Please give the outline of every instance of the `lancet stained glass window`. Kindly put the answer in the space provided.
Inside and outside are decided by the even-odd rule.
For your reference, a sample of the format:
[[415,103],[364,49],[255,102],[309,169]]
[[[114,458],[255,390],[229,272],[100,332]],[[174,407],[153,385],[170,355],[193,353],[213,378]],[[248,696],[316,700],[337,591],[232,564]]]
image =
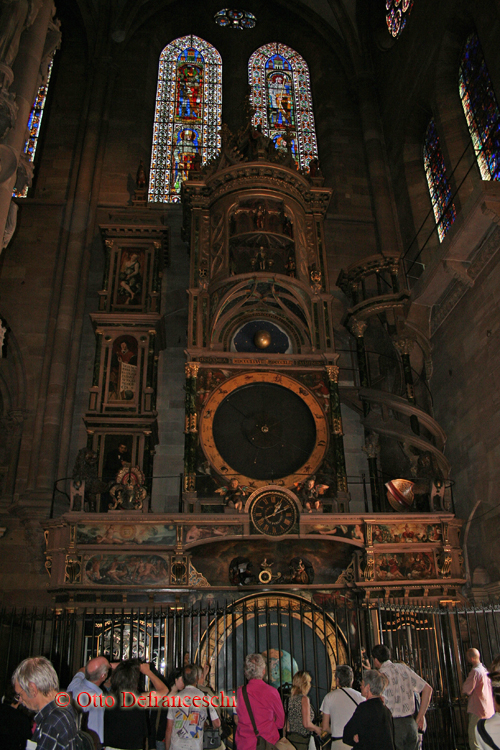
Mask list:
[[473,33],[468,38],[464,48],[459,73],[459,91],[463,107],[481,176],[483,180],[495,180],[500,179],[500,112],[482,50],[477,34]]
[[285,151],[287,138],[291,139],[292,152],[297,165],[305,170],[312,159],[317,157],[317,147],[308,66],[301,56],[291,48],[279,43],[271,43],[259,48],[249,59],[249,81],[251,88],[251,99],[255,114],[253,120],[254,127],[261,125],[264,135],[271,137],[278,149]]
[[221,145],[220,135],[222,99],[222,63],[220,54],[213,46],[198,37],[191,35],[174,40],[162,52],[160,58],[150,173],[149,202],[180,202],[181,183],[187,178],[190,170],[216,157]]
[[424,166],[433,210],[438,232],[439,241],[442,242],[456,217],[456,210],[454,205],[451,201],[452,196],[451,189],[446,174],[446,169],[443,154],[440,146],[439,139],[434,120],[432,119],[429,124],[426,133],[423,154]]
[[[29,162],[33,162],[35,157],[45,105],[53,66],[53,59],[51,59],[47,70],[47,78],[39,87],[34,103],[31,109],[27,125],[28,137],[25,143],[24,152],[27,156]],[[29,187],[27,184],[21,191],[13,190],[13,197],[27,197]]]
[[399,37],[405,26],[413,6],[413,0],[386,0],[386,21],[389,32],[395,38]]

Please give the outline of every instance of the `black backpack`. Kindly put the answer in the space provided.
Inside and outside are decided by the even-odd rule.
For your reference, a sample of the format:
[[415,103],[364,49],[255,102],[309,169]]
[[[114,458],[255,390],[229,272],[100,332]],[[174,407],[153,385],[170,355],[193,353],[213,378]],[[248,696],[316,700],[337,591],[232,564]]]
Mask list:
[[76,742],[76,750],[95,750],[95,747],[92,735],[80,728],[77,733]]

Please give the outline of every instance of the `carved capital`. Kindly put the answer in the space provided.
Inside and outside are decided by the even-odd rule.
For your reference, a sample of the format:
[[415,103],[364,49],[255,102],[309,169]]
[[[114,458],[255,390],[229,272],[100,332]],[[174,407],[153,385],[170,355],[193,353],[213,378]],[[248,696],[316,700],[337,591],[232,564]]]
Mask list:
[[353,317],[349,323],[349,327],[353,335],[357,338],[363,338],[367,325],[367,321],[361,321]]
[[411,352],[416,341],[408,337],[401,337],[393,339],[393,343],[398,352],[402,355],[409,355]]
[[110,249],[112,249],[114,245],[114,240],[112,239],[106,239],[105,242],[106,247]]
[[326,365],[325,368],[330,382],[338,383],[340,369],[341,368],[336,365]]
[[198,372],[200,366],[199,363],[195,362],[189,362],[185,364],[185,372],[186,378],[197,378]]

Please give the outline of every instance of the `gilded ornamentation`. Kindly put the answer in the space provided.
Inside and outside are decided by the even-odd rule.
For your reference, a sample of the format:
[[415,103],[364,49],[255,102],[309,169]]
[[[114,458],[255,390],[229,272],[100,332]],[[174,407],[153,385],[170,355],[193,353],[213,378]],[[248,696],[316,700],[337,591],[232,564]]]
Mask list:
[[184,492],[190,492],[195,491],[196,487],[196,475],[193,473],[188,473],[184,475]]
[[338,383],[339,374],[340,372],[340,368],[336,365],[329,365],[324,367],[328,375],[329,380],[335,383]]
[[357,338],[362,338],[366,329],[367,325],[366,321],[359,320],[353,317],[349,322],[349,326],[352,334]]
[[440,576],[447,578],[451,576],[452,557],[449,551],[446,551],[440,556],[438,568]]
[[374,579],[374,570],[375,564],[373,555],[367,552],[366,561],[366,565],[364,573],[364,577],[366,581],[370,581]]
[[80,556],[71,554],[67,554],[65,562],[65,575],[64,582],[72,584],[75,583],[81,583],[82,561]]
[[200,366],[198,362],[189,362],[185,364],[185,372],[186,378],[197,378],[198,372]]
[[393,340],[394,345],[398,352],[402,355],[409,355],[411,352],[416,342],[412,339],[407,337],[401,337]]
[[341,417],[332,417],[332,425],[333,433],[336,435],[343,435],[343,430],[342,421]]

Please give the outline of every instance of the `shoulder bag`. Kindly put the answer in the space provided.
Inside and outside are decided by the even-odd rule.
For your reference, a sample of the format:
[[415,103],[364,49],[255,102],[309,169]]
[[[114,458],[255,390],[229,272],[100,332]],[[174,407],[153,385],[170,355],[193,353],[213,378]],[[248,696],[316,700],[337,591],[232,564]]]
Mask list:
[[259,734],[249,700],[246,684],[242,689],[242,693],[248,713],[250,717],[255,735],[257,739],[257,746],[256,750],[295,750],[295,749],[291,742],[285,738],[280,738],[275,745],[268,741]]

